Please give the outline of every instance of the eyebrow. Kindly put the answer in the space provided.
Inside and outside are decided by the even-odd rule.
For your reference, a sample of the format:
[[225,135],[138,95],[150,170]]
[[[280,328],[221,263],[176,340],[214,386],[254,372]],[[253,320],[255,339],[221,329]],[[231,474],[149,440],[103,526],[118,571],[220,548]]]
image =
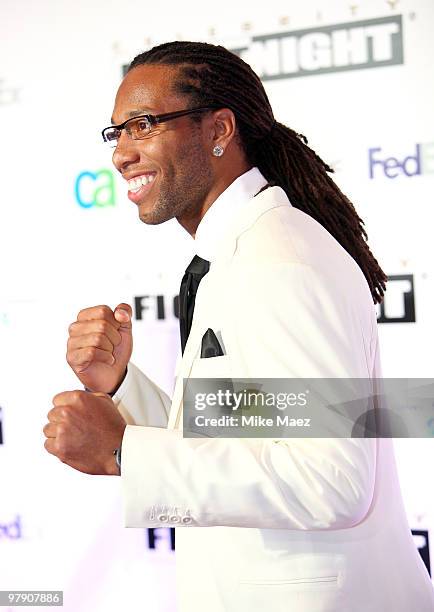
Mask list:
[[[154,112],[153,110],[148,108],[143,108],[145,109],[136,109],[131,111],[127,113],[127,118],[130,118],[146,114],[155,114],[155,110]],[[116,125],[114,120],[112,116],[111,121],[111,125]]]

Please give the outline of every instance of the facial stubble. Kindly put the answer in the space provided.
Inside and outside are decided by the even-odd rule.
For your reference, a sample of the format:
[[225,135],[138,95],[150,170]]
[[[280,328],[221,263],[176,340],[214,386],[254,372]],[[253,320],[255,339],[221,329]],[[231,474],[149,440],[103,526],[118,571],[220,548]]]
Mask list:
[[177,151],[178,163],[174,166],[173,162],[164,169],[164,176],[160,179],[158,187],[159,191],[158,196],[151,210],[144,213],[139,213],[141,221],[147,224],[160,224],[173,218],[194,217],[201,208],[214,181],[214,174],[210,161],[209,154],[204,150],[199,131],[191,134],[191,139],[180,146]]

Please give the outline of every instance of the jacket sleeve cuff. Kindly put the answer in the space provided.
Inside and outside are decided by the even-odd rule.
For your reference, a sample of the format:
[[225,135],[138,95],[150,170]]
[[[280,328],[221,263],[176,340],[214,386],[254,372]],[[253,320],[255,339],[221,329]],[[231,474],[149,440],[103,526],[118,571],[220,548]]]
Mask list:
[[162,504],[162,500],[167,499],[166,480],[161,477],[161,472],[158,466],[175,441],[182,439],[182,430],[171,430],[153,427],[145,427],[128,425],[125,430],[122,442],[122,467],[121,478],[124,520],[125,527],[158,527],[183,525],[187,526],[191,521],[189,508],[171,507]]
[[125,420],[130,425],[140,425],[165,428],[167,425],[171,401],[167,394],[161,389],[130,361],[128,365],[127,373],[123,381],[112,398],[114,403]]

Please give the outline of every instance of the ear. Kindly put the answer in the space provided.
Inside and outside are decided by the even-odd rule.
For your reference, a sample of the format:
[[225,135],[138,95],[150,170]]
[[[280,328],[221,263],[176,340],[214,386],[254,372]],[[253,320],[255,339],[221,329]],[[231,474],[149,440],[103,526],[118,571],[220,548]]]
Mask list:
[[235,115],[234,115],[233,111],[227,108],[215,110],[212,114],[211,147],[214,147],[219,144],[225,151],[235,135],[237,128]]

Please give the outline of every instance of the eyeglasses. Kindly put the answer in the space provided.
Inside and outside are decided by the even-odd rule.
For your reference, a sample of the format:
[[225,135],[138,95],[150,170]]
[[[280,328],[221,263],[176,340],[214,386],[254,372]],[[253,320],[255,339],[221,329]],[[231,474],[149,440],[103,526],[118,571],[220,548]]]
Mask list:
[[105,143],[110,147],[116,147],[122,131],[124,129],[128,136],[134,140],[138,140],[146,138],[154,127],[159,124],[176,118],[198,112],[202,112],[216,108],[215,106],[208,106],[204,107],[200,107],[178,111],[157,115],[146,114],[133,117],[118,125],[112,125],[102,130],[102,136]]

